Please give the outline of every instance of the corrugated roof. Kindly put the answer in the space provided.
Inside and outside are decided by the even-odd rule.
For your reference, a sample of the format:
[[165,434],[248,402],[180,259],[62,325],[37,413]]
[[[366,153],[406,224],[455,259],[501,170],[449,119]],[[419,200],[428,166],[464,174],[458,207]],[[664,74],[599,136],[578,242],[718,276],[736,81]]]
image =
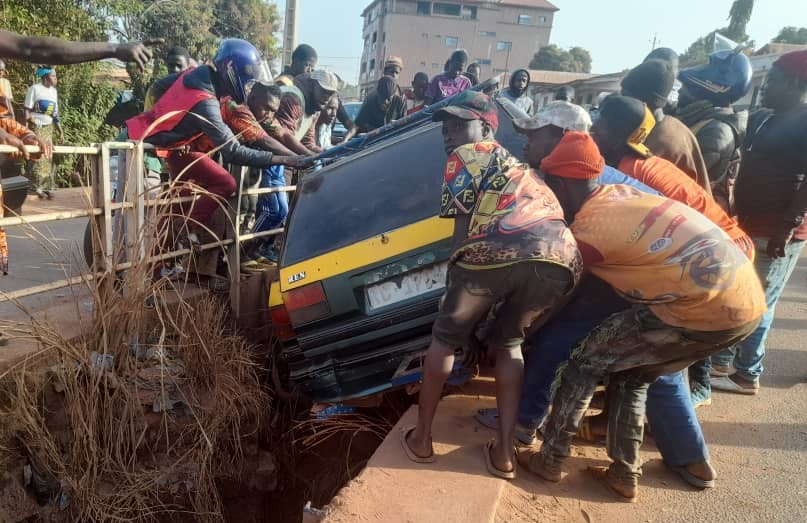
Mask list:
[[555,84],[559,85],[564,84],[578,80],[590,78],[597,75],[586,73],[542,70],[529,70],[531,84],[536,84],[540,83],[545,84]]

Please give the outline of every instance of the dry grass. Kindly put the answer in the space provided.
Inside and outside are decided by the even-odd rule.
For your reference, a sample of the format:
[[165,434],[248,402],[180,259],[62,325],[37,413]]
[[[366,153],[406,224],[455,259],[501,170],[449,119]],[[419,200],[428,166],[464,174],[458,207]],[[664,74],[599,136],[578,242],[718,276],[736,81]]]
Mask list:
[[[254,447],[261,420],[270,413],[269,395],[261,387],[252,347],[228,329],[227,304],[210,297],[193,304],[183,301],[177,285],[165,279],[151,280],[156,266],[140,261],[120,276],[107,271],[106,277],[87,286],[93,295],[93,320],[80,339],[66,340],[57,329],[32,317],[27,324],[0,325],[0,329],[14,337],[35,339],[39,345],[38,354],[0,376],[0,467],[24,456],[45,479],[52,499],[70,500],[61,516],[71,521],[156,521],[168,515],[191,515],[197,521],[223,521],[223,507],[216,480],[240,478],[244,471],[244,446]],[[172,210],[155,208],[138,235],[144,253],[159,252],[160,247],[153,239]],[[91,360],[94,352],[109,365],[98,365]]]

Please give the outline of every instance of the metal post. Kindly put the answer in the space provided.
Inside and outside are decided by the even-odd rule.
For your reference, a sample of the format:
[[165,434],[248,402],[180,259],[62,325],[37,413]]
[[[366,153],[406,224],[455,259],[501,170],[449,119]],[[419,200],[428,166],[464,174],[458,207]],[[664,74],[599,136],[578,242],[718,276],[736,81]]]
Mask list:
[[241,206],[243,194],[244,179],[249,177],[249,169],[245,166],[240,166],[240,176],[238,176],[238,185],[236,202],[233,213],[230,219],[233,229],[233,242],[229,247],[229,252],[228,256],[231,279],[230,298],[234,319],[236,323],[240,317],[240,265],[241,237],[240,228]]

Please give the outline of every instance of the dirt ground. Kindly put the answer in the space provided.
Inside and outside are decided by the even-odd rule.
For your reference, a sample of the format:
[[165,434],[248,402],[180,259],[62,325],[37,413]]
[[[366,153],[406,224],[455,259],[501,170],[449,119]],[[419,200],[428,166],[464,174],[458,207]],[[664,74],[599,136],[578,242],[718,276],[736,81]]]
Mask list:
[[807,257],[803,257],[779,303],[774,328],[768,339],[768,352],[760,393],[756,397],[714,392],[712,405],[700,408],[698,413],[712,456],[712,462],[719,475],[716,488],[704,492],[691,488],[665,467],[651,439],[643,446],[644,475],[640,482],[639,502],[633,505],[615,501],[609,492],[584,472],[587,465],[608,463],[604,449],[594,446],[577,446],[575,457],[566,464],[567,477],[557,486],[538,479],[521,469],[518,479],[507,485],[496,516],[496,523],[615,522],[623,523],[678,522],[754,523],[761,522],[801,523],[807,520],[807,342]]

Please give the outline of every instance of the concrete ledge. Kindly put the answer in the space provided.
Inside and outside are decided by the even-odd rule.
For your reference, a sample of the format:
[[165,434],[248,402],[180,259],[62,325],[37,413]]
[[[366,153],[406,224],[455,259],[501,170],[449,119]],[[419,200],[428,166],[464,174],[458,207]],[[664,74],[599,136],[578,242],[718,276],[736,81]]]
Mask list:
[[400,427],[416,423],[417,406],[409,409],[375,452],[362,473],[338,493],[330,505],[333,511],[323,520],[328,523],[341,523],[371,521],[419,523],[494,523],[498,505],[504,493],[505,481],[492,476],[487,472],[482,452],[484,443],[493,436],[493,432],[478,425],[472,417],[477,408],[494,406],[493,399],[476,396],[458,395],[446,397],[439,406],[434,424],[433,438],[437,462],[430,464],[417,464],[409,461],[400,445],[399,437]]

